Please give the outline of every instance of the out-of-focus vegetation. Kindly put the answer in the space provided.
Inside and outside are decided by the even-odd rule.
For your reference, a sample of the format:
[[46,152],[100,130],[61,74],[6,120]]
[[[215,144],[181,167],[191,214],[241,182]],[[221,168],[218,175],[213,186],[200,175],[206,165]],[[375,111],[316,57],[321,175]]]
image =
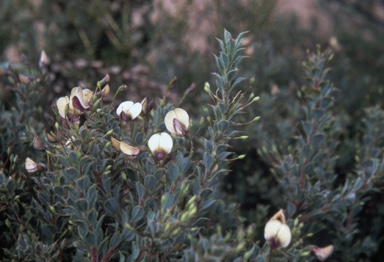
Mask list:
[[[243,76],[255,78],[249,85],[260,101],[247,108],[245,114],[236,117],[241,122],[248,122],[250,116],[261,116],[260,120],[241,128],[242,134],[250,137],[246,140],[238,139],[229,142],[233,151],[246,157],[230,163],[230,172],[222,178],[220,187],[215,196],[234,204],[245,225],[254,225],[254,241],[261,240],[265,223],[278,209],[284,208],[289,226],[296,229],[296,240],[304,243],[298,250],[305,251],[305,246],[334,244],[335,250],[330,259],[336,261],[372,260],[381,256],[383,244],[381,236],[384,207],[382,203],[383,114],[382,107],[384,80],[384,4],[377,0],[358,1],[348,0],[306,1],[293,1],[289,4],[278,0],[207,1],[203,0],[183,1],[148,0],[142,1],[94,0],[87,3],[71,0],[66,1],[40,0],[21,1],[3,0],[0,4],[0,65],[1,172],[10,176],[22,170],[25,158],[33,156],[38,160],[43,154],[32,149],[33,137],[54,130],[55,118],[51,106],[54,100],[68,93],[75,85],[94,90],[95,82],[109,73],[111,90],[115,93],[122,84],[128,85],[128,92],[121,93],[114,101],[110,96],[104,101],[116,103],[129,99],[137,102],[146,96],[154,108],[164,93],[170,103],[176,106],[187,89],[195,84],[195,93],[184,98],[183,105],[194,119],[202,117],[201,107],[213,102],[203,89],[205,81],[215,82],[211,73],[217,71],[213,55],[218,49],[216,37],[221,38],[224,27],[235,35],[243,31],[249,31],[242,42],[246,59],[238,66]],[[27,198],[35,192],[30,180],[18,179],[17,194],[27,188],[21,195]],[[35,67],[43,49],[49,57],[49,63],[42,68]],[[1,231],[7,230],[6,219],[9,211],[2,207],[0,215]],[[323,93],[311,93],[316,81],[322,82]],[[307,188],[294,188],[294,184],[306,180]],[[178,78],[170,92],[166,92],[169,83],[174,77]],[[7,248],[15,243],[6,242],[2,237],[1,248]],[[316,103],[330,100],[330,105],[319,108]],[[319,51],[324,52],[315,59],[310,53]],[[244,82],[238,87],[245,91],[249,86]],[[225,214],[230,209],[217,207]]]

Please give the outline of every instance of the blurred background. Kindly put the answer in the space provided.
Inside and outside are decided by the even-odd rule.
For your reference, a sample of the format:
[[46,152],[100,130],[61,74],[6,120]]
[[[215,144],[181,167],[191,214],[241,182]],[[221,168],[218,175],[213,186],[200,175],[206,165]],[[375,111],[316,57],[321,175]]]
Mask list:
[[[329,77],[338,89],[334,109],[337,118],[344,131],[336,139],[340,142],[339,151],[340,157],[335,172],[342,180],[353,168],[355,152],[354,141],[361,139],[361,117],[366,114],[365,108],[375,106],[382,107],[384,82],[384,1],[380,0],[241,0],[237,1],[227,0],[174,0],[95,0],[85,3],[75,0],[1,0],[0,5],[0,68],[7,68],[11,63],[14,68],[23,68],[27,58],[33,69],[37,67],[41,51],[45,50],[49,58],[49,80],[46,84],[46,93],[39,103],[46,110],[39,120],[49,126],[52,115],[50,107],[53,100],[79,85],[93,89],[97,81],[107,73],[111,75],[111,86],[114,92],[121,84],[127,84],[130,90],[118,99],[140,101],[145,97],[153,99],[161,95],[172,78],[177,77],[177,83],[169,99],[175,102],[192,83],[196,83],[196,93],[185,100],[183,106],[196,117],[201,113],[199,107],[210,101],[203,91],[204,82],[211,81],[211,74],[216,68],[213,55],[219,48],[216,38],[222,38],[224,27],[235,36],[240,32],[249,31],[244,42],[244,52],[248,57],[240,70],[245,77],[255,77],[253,92],[261,97],[260,103],[249,109],[250,116],[262,115],[262,122],[258,125],[251,125],[243,132],[250,136],[249,141],[232,143],[234,150],[240,154],[247,154],[247,158],[237,162],[231,167],[232,173],[222,182],[223,196],[238,203],[243,216],[250,222],[264,221],[278,208],[284,206],[284,201],[269,173],[269,163],[260,157],[257,150],[263,142],[264,134],[277,140],[287,141],[294,136],[296,124],[300,118],[300,102],[297,98],[297,91],[304,84],[302,62],[306,59],[308,50],[315,51],[318,44],[323,52],[334,53]],[[368,230],[371,217],[383,218],[384,214],[384,195],[378,191],[362,212],[367,217],[361,230]],[[6,80],[0,82],[0,98],[7,109],[11,108],[13,103]],[[367,256],[380,257],[380,243],[375,246]]]

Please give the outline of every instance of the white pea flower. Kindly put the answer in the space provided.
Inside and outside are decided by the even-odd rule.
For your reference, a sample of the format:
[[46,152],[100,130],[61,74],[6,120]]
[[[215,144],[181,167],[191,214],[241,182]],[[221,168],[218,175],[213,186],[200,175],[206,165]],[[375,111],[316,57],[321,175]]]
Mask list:
[[276,248],[281,246],[281,247],[285,248],[290,244],[291,238],[291,233],[290,229],[287,225],[286,223],[284,214],[282,210],[279,210],[267,223],[265,226],[264,231],[264,236],[266,240],[270,242],[271,249],[272,248]]
[[71,95],[62,97],[59,98],[56,103],[60,116],[64,118],[69,118],[70,120],[77,119],[75,116],[82,114],[82,112],[90,108],[90,101],[93,95],[92,91],[88,89],[83,89],[80,87],[74,87],[71,91]]
[[124,121],[127,121],[132,120],[139,116],[142,110],[142,104],[137,102],[138,103],[134,103],[131,101],[125,101],[119,105],[116,111],[117,115]]
[[187,112],[183,109],[179,108],[175,108],[167,113],[164,120],[167,130],[173,134],[183,136],[187,134],[189,125],[189,116]]
[[33,173],[37,171],[38,169],[38,164],[33,161],[33,160],[28,157],[27,157],[25,161],[25,167],[28,173]]
[[41,171],[46,168],[45,164],[41,163],[37,163],[32,160],[31,158],[27,157],[25,161],[25,167],[28,173],[33,173],[39,171]]
[[156,160],[161,161],[171,152],[173,146],[173,142],[172,137],[168,134],[164,132],[161,133],[152,135],[148,141],[148,146],[150,150],[154,156]]

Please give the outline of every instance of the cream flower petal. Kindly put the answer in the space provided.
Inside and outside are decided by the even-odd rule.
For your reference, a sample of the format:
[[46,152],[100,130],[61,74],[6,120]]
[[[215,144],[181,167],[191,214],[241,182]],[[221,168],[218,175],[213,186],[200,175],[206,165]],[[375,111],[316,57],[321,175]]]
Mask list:
[[[82,111],[90,108],[89,102],[93,94],[93,92],[88,89],[84,89],[84,90],[80,87],[73,87],[71,91],[71,98],[70,96],[71,101],[70,102],[70,106],[80,111]],[[77,100],[75,102],[74,99],[76,96]],[[73,104],[76,103],[78,104]]]
[[130,112],[131,118],[132,120],[136,118],[138,116],[139,116],[142,110],[142,104],[140,103],[136,103],[130,108]]
[[148,146],[154,155],[159,152],[164,152],[162,153],[169,154],[171,151],[173,146],[173,142],[172,137],[168,134],[164,132],[161,133],[152,135],[148,141]]
[[319,261],[324,261],[333,253],[334,247],[333,245],[329,245],[321,248],[317,247],[313,247],[312,251],[315,255],[316,257]]
[[116,111],[117,115],[120,116],[120,115],[124,109],[125,110],[126,110],[130,108],[134,103],[131,101],[124,101],[126,102],[122,102],[118,107]]
[[118,140],[112,137],[111,136],[111,141],[112,145],[116,150],[120,150],[120,143],[122,143]]
[[66,113],[68,105],[69,105],[70,99],[68,96],[64,96],[66,97],[61,97],[57,100],[56,105],[57,105],[58,111],[61,117],[66,118]]
[[172,151],[173,143],[172,137],[167,133],[163,132],[160,135],[160,144],[159,144],[161,148],[164,152],[168,154]]
[[180,108],[175,108],[167,113],[164,120],[166,127],[168,131],[174,134],[181,135],[185,135],[186,131],[188,130],[189,124],[189,116],[187,112],[184,109]]
[[148,146],[149,148],[153,155],[156,151],[158,151],[160,142],[160,134],[153,134],[148,141]]
[[33,173],[37,171],[38,167],[38,166],[33,160],[28,157],[27,157],[25,161],[25,167],[28,173]]
[[264,236],[267,241],[268,241],[276,236],[282,224],[280,221],[276,220],[269,220],[266,224],[264,230]]
[[[136,118],[141,113],[142,109],[142,104],[140,103],[134,103],[131,101],[127,101],[120,104],[116,111],[117,115],[125,120],[132,120]],[[123,113],[124,115],[121,114]]]
[[84,103],[89,107],[90,106],[89,103],[94,94],[93,91],[92,91],[88,89],[84,89],[83,92]]
[[135,156],[139,154],[140,152],[140,148],[136,147],[134,147],[130,145],[129,144],[124,142],[120,142],[120,148],[121,152],[122,152],[127,155],[131,156]]
[[291,233],[290,229],[286,224],[282,224],[277,234],[277,238],[281,246],[281,247],[285,248],[290,244],[291,240]]

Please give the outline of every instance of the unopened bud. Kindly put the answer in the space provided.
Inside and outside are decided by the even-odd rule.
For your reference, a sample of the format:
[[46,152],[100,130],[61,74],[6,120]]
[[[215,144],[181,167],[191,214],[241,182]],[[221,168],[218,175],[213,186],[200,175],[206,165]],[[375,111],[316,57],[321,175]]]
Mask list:
[[310,252],[311,251],[304,251],[300,253],[300,257],[305,257],[309,256]]
[[244,154],[240,155],[234,159],[239,160],[244,159],[246,156],[247,155]]
[[167,198],[166,195],[162,195],[161,200],[161,205],[163,206],[166,202]]
[[107,83],[107,85],[105,85],[103,89],[101,91],[101,96],[103,97],[107,97],[110,93],[110,87]]
[[52,132],[48,132],[50,133],[47,133],[47,140],[51,143],[57,143],[58,141],[56,137],[56,134]]
[[257,96],[252,99],[252,103],[260,100],[260,98],[261,97]]
[[175,87],[176,85],[177,77],[176,76],[172,78],[168,85],[168,89],[171,89]]
[[260,116],[256,116],[252,121],[253,122],[258,121],[261,117]]
[[204,91],[208,93],[210,93],[210,85],[207,81],[204,86]]
[[108,131],[105,135],[106,136],[108,136],[112,134],[114,130],[112,129]]
[[128,223],[125,223],[125,227],[124,225],[125,229],[129,230],[133,230],[132,226]]
[[47,56],[44,50],[43,49],[40,56],[39,65],[40,68],[45,67],[49,65],[50,61],[49,57]]
[[33,140],[33,145],[36,150],[44,151],[47,148],[43,145],[43,141],[39,138],[41,137],[35,136]]
[[186,93],[191,93],[195,91],[196,87],[196,86],[193,82],[188,88],[186,91]]
[[171,235],[172,237],[176,237],[180,232],[180,228],[176,228],[172,233]]
[[245,246],[245,242],[241,242],[237,245],[236,250],[237,254],[238,253],[242,252]]
[[23,74],[19,74],[19,79],[22,84],[26,84],[26,85],[30,83],[31,81],[31,79]]
[[197,210],[196,206],[193,206],[189,212],[189,217],[193,217],[197,212]]
[[148,112],[148,104],[146,96],[142,101],[141,103],[142,107],[142,113],[145,114]]
[[164,228],[164,233],[168,233],[169,230],[171,226],[170,222],[169,224],[168,222]]
[[193,203],[194,205],[194,203],[196,199],[197,195],[195,195],[191,197],[188,201],[186,205],[187,209],[189,209],[189,208]]
[[189,216],[189,212],[185,212],[187,213],[183,213],[181,217],[180,222],[183,223],[187,221],[190,217]]

